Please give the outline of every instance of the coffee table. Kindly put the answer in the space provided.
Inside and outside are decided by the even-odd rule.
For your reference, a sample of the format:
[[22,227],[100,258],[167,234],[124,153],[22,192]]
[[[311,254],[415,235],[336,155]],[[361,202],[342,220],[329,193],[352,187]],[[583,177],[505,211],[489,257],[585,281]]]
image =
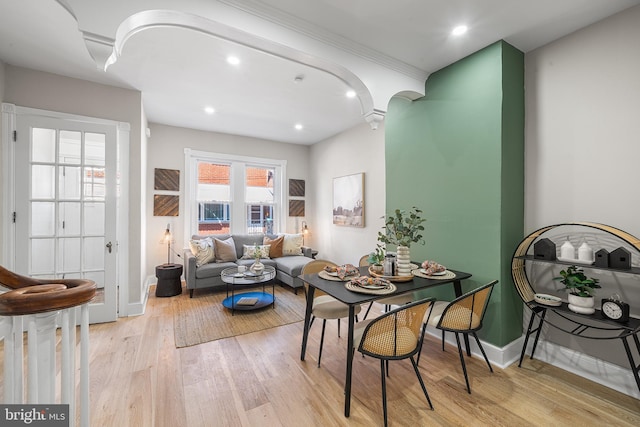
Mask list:
[[[270,266],[265,266],[261,274],[255,275],[248,270],[243,273],[239,272],[237,267],[233,267],[225,269],[221,272],[221,279],[226,285],[227,296],[222,303],[224,307],[232,310],[232,316],[236,310],[249,311],[259,309],[271,305],[275,308],[275,280],[276,272],[274,267]],[[236,293],[236,289],[243,289],[262,284],[262,291]],[[267,284],[271,281],[272,293],[267,292]]]

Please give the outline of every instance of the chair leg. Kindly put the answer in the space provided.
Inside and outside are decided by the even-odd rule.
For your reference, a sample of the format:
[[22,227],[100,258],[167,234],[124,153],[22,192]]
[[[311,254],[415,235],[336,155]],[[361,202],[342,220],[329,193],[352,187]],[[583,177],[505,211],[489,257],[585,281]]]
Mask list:
[[491,372],[493,373],[492,367],[481,344],[479,340],[475,331],[473,331],[471,332],[475,339],[488,366]]
[[386,389],[385,366],[385,360],[381,358],[381,376],[382,390],[382,394],[384,421],[384,426],[387,427],[388,423],[387,422],[387,408]]
[[460,343],[459,334],[458,332],[455,332],[455,335],[459,353],[461,363],[464,375],[468,393],[471,394],[471,392],[465,363],[462,348]]
[[323,319],[322,329],[320,345],[319,351],[318,362],[318,367],[320,367],[321,358],[323,346],[324,336],[325,335],[326,319]]
[[373,304],[373,301],[371,301],[369,305],[363,318],[363,320],[366,320],[367,317]]
[[389,374],[389,360],[384,361],[387,363],[385,363],[386,371],[386,375],[388,378]]
[[337,319],[338,325],[338,336],[340,339],[340,319]]
[[442,330],[442,351],[445,351],[445,330]]
[[418,368],[417,362],[414,359],[412,355],[410,358],[415,372],[417,376],[422,389],[427,400],[429,404],[431,410],[433,410],[433,406],[424,383]]

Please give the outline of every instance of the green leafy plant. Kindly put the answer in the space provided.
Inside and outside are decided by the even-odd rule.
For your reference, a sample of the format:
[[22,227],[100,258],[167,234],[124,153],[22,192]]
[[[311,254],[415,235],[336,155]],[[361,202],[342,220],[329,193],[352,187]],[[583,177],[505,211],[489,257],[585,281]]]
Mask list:
[[381,244],[377,244],[375,251],[371,252],[367,260],[369,264],[374,265],[380,265],[383,263],[385,256],[385,249]]
[[569,292],[575,295],[583,297],[588,297],[593,296],[594,289],[602,287],[597,284],[600,280],[593,278],[589,278],[584,274],[583,269],[573,265],[564,270],[560,271],[560,276],[553,279],[558,280],[565,285]]
[[256,262],[258,262],[262,257],[262,251],[259,245],[257,244],[255,244],[254,249],[254,257]]
[[422,211],[414,206],[410,211],[396,209],[394,215],[387,217],[385,221],[384,232],[378,232],[378,236],[377,240],[383,243],[393,245],[410,247],[411,243],[420,243],[424,244],[424,240],[421,232],[425,230],[423,224],[426,220],[421,216]]

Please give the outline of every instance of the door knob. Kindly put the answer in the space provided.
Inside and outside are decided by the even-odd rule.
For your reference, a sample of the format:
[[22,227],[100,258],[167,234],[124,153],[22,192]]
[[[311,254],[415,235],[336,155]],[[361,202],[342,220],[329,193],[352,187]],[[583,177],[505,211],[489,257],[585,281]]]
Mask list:
[[112,242],[108,242],[106,245],[110,254],[112,251]]

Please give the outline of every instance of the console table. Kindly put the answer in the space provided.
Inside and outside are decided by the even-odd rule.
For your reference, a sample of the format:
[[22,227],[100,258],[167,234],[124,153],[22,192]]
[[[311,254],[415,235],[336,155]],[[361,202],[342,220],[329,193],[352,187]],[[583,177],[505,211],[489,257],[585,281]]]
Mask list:
[[[552,306],[540,304],[534,300],[535,292],[527,274],[526,263],[537,262],[565,265],[578,265],[586,269],[608,270],[628,274],[640,274],[640,268],[620,269],[588,265],[577,262],[573,263],[569,261],[538,259],[528,253],[532,245],[546,233],[559,227],[584,227],[602,232],[635,250],[636,257],[640,251],[640,240],[633,236],[621,230],[607,225],[587,222],[578,222],[553,225],[536,230],[523,239],[515,251],[512,261],[512,276],[517,290],[522,300],[532,313],[526,332],[525,339],[518,366],[521,366],[530,336],[535,333],[534,341],[530,357],[533,358],[543,324],[547,324],[566,333],[585,338],[598,340],[621,339],[638,388],[640,391],[640,366],[635,361],[630,347],[634,344],[636,349],[640,354],[640,341],[638,337],[640,330],[640,319],[630,317],[628,321],[623,323],[604,318],[600,310],[596,310],[594,314],[588,315],[578,314],[570,310],[566,301],[558,306]],[[570,327],[561,326],[546,317],[548,310],[569,322]],[[537,319],[537,325],[533,325]]]

